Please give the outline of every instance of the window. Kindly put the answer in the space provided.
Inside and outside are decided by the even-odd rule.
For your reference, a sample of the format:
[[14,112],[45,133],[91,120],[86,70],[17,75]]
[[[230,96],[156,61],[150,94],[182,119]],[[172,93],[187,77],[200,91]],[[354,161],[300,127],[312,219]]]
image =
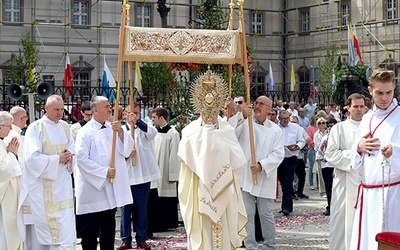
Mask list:
[[304,10],[300,10],[301,18],[301,26],[300,28],[301,32],[309,32],[310,30],[310,10],[308,9],[302,9]]
[[22,14],[21,16],[22,8],[22,0],[5,0],[3,1],[4,9],[4,21],[7,22],[19,22],[23,21],[21,20]]
[[397,18],[397,0],[386,0],[385,2],[386,16],[387,20],[393,20]]
[[251,15],[251,33],[256,34],[262,34],[263,32],[263,13],[257,12],[252,12]]
[[90,5],[89,1],[73,1],[73,24],[76,25],[84,26],[89,25],[89,21]]
[[151,6],[147,5],[137,5],[136,12],[136,26],[139,27],[151,27]]
[[346,27],[351,20],[350,15],[350,1],[341,1],[343,2],[339,3],[339,26],[343,26]]
[[82,72],[75,74],[74,75],[73,81],[74,85],[74,95],[77,96],[77,95],[82,96],[89,95],[89,89],[91,85],[90,82],[90,73],[88,72]]

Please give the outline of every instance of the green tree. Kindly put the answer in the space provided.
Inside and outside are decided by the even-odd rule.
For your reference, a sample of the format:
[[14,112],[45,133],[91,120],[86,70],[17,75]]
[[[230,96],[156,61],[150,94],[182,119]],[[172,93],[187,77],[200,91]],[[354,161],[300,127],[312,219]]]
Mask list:
[[222,1],[220,0],[200,0],[199,3],[199,7],[197,11],[199,15],[202,29],[207,29],[220,30],[227,29],[228,25],[228,17],[227,13],[225,13],[222,7]]
[[327,47],[326,53],[327,53],[325,58],[324,56],[324,60],[323,63],[320,63],[319,68],[319,73],[318,77],[319,85],[319,90],[325,92],[329,93],[329,95],[332,95],[334,91],[334,87],[332,83],[333,74],[335,73],[336,65],[337,67],[337,62],[335,56],[337,53],[337,49],[335,45],[330,45],[332,46]]
[[38,55],[40,51],[37,47],[36,37],[31,35],[28,31],[22,35],[20,39],[19,52],[16,58],[16,64],[10,66],[8,73],[8,79],[12,82],[26,87],[28,92],[34,92],[36,86],[40,80],[40,72],[43,70],[37,68],[39,61]]
[[[346,61],[342,61],[342,57],[339,54],[337,66],[335,69],[337,87],[335,93],[335,98],[336,96],[335,102],[340,104],[344,104],[346,102],[345,98],[346,88],[345,83],[342,79],[344,75],[350,73],[359,77],[359,82],[355,84],[357,84],[361,85],[366,90],[368,86],[368,80],[366,77],[366,71],[368,68],[367,66],[363,66],[360,64],[355,65],[357,66],[351,67]],[[365,94],[365,91],[363,92],[359,91],[363,94]]]

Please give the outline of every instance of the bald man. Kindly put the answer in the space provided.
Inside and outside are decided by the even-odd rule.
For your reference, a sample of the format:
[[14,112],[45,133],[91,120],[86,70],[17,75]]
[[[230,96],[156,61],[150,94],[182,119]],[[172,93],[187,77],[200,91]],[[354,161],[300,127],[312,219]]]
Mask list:
[[[284,157],[284,150],[282,132],[278,125],[268,119],[268,115],[272,108],[272,102],[267,96],[259,96],[254,103],[253,109],[247,106],[243,107],[244,112],[246,112],[246,116],[253,114],[253,121],[254,139],[256,162],[254,165],[251,161],[251,154],[249,140],[249,123],[246,121],[236,127],[236,135],[246,157],[246,162],[241,179],[242,195],[248,217],[248,222],[245,228],[248,236],[244,242],[246,249],[258,249],[258,244],[256,240],[255,233],[254,219],[256,208],[256,202],[262,230],[262,235],[264,240],[262,249],[275,249],[275,223],[274,216],[271,209],[276,195],[277,179],[277,170]],[[253,174],[257,175],[258,184],[256,186],[253,181]]]

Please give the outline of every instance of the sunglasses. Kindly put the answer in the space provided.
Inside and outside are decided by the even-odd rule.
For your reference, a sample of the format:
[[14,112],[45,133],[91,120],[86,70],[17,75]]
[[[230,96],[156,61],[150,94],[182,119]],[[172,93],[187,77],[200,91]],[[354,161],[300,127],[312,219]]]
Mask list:
[[236,104],[243,104],[243,101],[235,101]]
[[326,126],[329,128],[333,127],[333,124],[330,124]]
[[325,125],[325,122],[318,122],[318,125]]

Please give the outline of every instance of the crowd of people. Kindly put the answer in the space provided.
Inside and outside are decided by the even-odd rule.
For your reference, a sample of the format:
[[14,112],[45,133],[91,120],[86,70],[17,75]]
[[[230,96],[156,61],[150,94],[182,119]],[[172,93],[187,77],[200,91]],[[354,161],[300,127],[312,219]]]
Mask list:
[[361,94],[356,93],[349,96],[345,107],[340,107],[335,104],[317,105],[310,96],[306,104],[284,103],[281,99],[275,102],[266,96],[260,96],[249,106],[243,96],[228,98],[225,104],[225,117],[213,117],[201,110],[195,111],[195,119],[179,133],[168,123],[169,111],[161,106],[150,110],[148,117],[141,117],[139,105],[135,103],[120,112],[120,119],[112,119],[112,106],[105,97],[96,96],[90,101],[81,102],[71,113],[75,123],[71,125],[62,120],[65,112],[64,101],[59,95],[52,95],[46,100],[44,117],[28,125],[23,137],[20,132],[26,127],[27,113],[22,107],[17,106],[0,112],[0,249],[75,249],[77,237],[82,238],[82,249],[115,249],[116,215],[117,208],[121,209],[120,228],[122,243],[117,249],[151,249],[146,240],[155,233],[178,227],[179,209],[188,234],[188,249],[234,249],[244,244],[246,249],[258,249],[255,220],[261,220],[262,249],[275,249],[275,222],[272,205],[277,196],[278,182],[282,192],[280,215],[287,216],[294,212],[293,200],[309,198],[305,190],[307,166],[310,190],[318,189],[321,196],[326,196],[327,205],[323,215],[330,216],[329,249],[377,249],[375,235],[382,231],[400,231],[396,209],[400,202],[400,147],[400,110],[394,95],[394,71],[376,69],[369,78],[373,107],[368,106],[371,102]]

